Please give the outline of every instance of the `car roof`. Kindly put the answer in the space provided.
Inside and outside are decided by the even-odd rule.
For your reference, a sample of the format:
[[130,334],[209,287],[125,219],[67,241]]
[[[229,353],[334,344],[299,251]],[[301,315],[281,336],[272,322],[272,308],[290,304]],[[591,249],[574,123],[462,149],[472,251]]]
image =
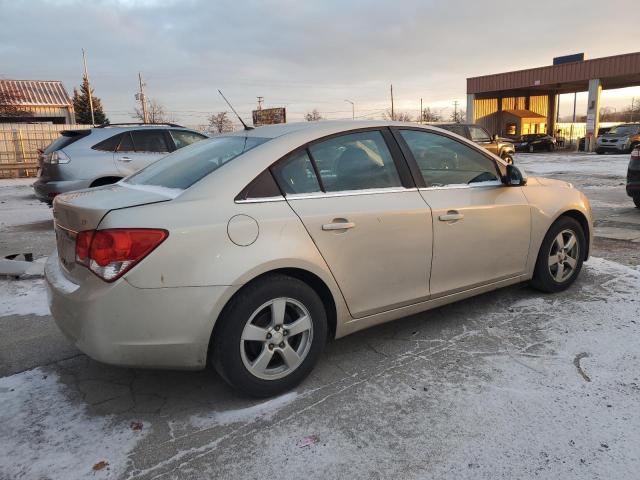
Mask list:
[[393,126],[410,126],[415,127],[419,126],[426,127],[428,126],[414,123],[389,121],[385,120],[339,120],[337,121],[327,121],[299,122],[269,125],[258,127],[248,130],[243,130],[235,132],[229,135],[235,135],[253,137],[267,138],[271,139],[295,133],[304,133],[312,136],[316,134],[319,136],[333,133],[346,132],[357,129]]

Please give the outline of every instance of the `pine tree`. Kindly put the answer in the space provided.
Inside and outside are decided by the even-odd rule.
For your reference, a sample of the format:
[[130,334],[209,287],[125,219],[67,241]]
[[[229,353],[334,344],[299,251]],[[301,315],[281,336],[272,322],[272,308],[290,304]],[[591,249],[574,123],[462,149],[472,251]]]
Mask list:
[[[73,102],[75,113],[76,122],[80,124],[92,124],[89,98],[89,84],[85,76],[79,92],[75,87],[74,89]],[[100,99],[94,95],[93,89],[91,89],[91,93],[93,105],[95,124],[108,124],[109,120],[104,113]]]

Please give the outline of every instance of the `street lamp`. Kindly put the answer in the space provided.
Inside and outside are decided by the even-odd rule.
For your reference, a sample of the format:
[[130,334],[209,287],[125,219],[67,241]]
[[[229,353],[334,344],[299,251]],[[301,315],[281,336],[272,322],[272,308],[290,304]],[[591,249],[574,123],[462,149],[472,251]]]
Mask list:
[[347,102],[351,104],[352,108],[352,118],[354,121],[355,117],[355,105],[353,101],[346,99],[345,98],[345,102]]

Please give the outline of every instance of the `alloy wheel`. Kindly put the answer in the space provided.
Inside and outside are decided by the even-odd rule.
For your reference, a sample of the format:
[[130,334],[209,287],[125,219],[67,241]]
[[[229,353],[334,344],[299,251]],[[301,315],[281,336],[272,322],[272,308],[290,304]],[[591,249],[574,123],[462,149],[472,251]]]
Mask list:
[[557,235],[551,245],[548,258],[548,263],[549,273],[556,282],[561,283],[571,277],[575,271],[578,262],[579,254],[579,246],[575,232],[569,229],[565,229]]
[[309,352],[313,338],[313,323],[308,310],[303,304],[294,299],[281,297],[270,300],[256,309],[247,322],[242,333],[240,343],[241,357],[244,365],[251,374],[258,378],[266,380],[273,380],[285,377],[294,371],[304,360]]

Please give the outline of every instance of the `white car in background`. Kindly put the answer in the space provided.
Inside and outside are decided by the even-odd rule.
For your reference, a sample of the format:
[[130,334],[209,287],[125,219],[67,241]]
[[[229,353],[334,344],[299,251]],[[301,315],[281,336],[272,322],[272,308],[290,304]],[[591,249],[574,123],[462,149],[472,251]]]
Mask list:
[[97,360],[112,364],[140,367],[201,369],[210,363],[230,385],[249,395],[268,396],[290,389],[307,376],[319,358],[326,340],[525,280],[546,293],[564,290],[574,282],[589,254],[593,225],[588,198],[566,182],[525,177],[522,171],[462,137],[434,127],[388,122],[346,122],[289,124],[263,127],[199,142],[170,155],[117,184],[57,196],[53,204],[58,248],[46,265],[51,311],[59,327],[78,348]]
[[60,136],[44,150],[39,159],[38,179],[33,186],[37,198],[46,203],[51,203],[57,194],[71,191],[111,184],[143,168],[171,152],[208,137],[198,132],[173,124],[113,124],[87,129],[62,131]]

